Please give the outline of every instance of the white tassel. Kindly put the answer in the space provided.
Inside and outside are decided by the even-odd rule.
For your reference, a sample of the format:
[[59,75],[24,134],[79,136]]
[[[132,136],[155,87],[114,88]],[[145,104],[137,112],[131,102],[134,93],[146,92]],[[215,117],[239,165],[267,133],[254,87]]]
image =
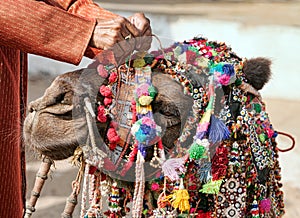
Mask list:
[[143,206],[144,193],[145,185],[144,163],[144,158],[140,152],[141,151],[138,151],[136,163],[136,177],[134,195],[133,199],[132,216],[134,218],[139,218],[142,216]]

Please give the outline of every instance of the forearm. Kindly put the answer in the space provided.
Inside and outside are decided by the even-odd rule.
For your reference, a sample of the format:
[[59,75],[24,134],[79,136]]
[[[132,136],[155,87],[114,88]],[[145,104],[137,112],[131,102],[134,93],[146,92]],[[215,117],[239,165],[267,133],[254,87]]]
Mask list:
[[25,52],[39,55],[71,63],[78,64],[82,58],[87,47],[95,25],[95,19],[87,19],[67,12],[44,3],[30,0],[4,0],[0,5],[0,44],[12,47],[21,50]]

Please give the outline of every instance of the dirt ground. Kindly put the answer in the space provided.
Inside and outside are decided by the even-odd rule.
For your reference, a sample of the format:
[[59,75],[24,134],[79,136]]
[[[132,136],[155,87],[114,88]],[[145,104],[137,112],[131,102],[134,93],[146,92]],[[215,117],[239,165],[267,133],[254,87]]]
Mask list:
[[[103,2],[102,7],[115,10],[122,8],[122,10],[135,11],[140,11],[162,13],[175,14],[194,13],[201,14],[206,18],[212,19],[233,20],[239,20],[244,23],[252,25],[267,24],[276,24],[300,27],[300,3],[291,3],[287,4],[281,3],[254,3],[246,4],[240,3],[234,4],[216,3],[212,4],[206,3],[201,4],[195,1],[183,5],[175,4],[171,9],[163,4],[150,4],[114,4]],[[291,133],[296,139],[296,147],[293,151],[285,153],[280,153],[280,160],[282,168],[282,178],[284,186],[286,210],[285,218],[295,218],[300,217],[300,210],[298,206],[300,203],[300,188],[298,184],[300,177],[300,148],[297,141],[300,137],[300,118],[298,114],[300,110],[300,101],[291,101],[283,99],[265,99],[272,122],[276,130]],[[32,217],[35,218],[54,218],[59,217],[64,207],[67,196],[71,194],[71,182],[76,177],[77,169],[73,167],[65,160],[56,163],[56,168],[53,168],[50,179],[46,181],[46,185],[42,192],[36,207],[36,211]],[[41,96],[45,89],[53,79],[52,77],[35,77],[29,79],[29,101]],[[27,154],[27,167],[28,197],[34,182],[35,175],[38,169],[39,163],[30,151]],[[279,146],[283,148],[288,146],[290,141],[283,137],[279,137]],[[79,204],[73,216],[78,218],[79,212]]]

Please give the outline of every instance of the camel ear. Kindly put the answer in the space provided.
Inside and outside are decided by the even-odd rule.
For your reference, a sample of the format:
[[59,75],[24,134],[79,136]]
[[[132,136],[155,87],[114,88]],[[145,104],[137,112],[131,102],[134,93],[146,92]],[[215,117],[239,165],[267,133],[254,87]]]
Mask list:
[[268,59],[263,57],[259,57],[257,58],[249,59],[244,62],[243,70],[245,74],[246,79],[247,79],[249,84],[251,84],[254,88],[258,90],[262,89],[264,85],[268,82],[271,77],[271,70],[270,68],[271,64],[271,60]]

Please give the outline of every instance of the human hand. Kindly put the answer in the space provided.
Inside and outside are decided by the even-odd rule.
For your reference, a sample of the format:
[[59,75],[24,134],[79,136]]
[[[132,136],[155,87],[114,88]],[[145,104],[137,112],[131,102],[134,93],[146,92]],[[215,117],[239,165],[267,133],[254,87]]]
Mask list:
[[135,49],[135,44],[136,44],[135,40],[130,40],[128,39],[140,36],[140,32],[135,26],[135,25],[130,22],[125,18],[121,16],[110,20],[105,20],[97,19],[97,23],[90,41],[90,46],[101,49],[108,50],[108,49],[113,51],[118,62],[121,58],[122,59],[132,53]]
[[128,18],[128,19],[139,31],[139,35],[140,37],[136,39],[136,47],[135,45],[136,50],[143,51],[150,49],[152,40],[152,30],[150,25],[150,21],[148,18],[147,19],[143,13],[136,13]]

